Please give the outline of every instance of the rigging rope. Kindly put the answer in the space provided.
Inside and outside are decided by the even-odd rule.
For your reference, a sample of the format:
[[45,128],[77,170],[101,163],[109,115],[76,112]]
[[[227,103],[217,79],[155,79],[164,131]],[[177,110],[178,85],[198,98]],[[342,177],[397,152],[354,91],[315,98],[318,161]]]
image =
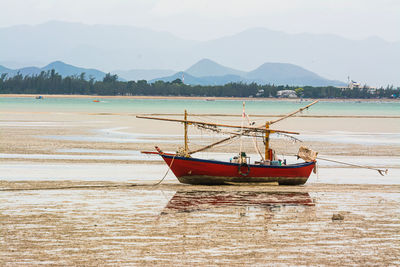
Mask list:
[[[253,144],[255,148],[256,152],[258,152],[258,153],[260,156],[262,161],[264,161],[264,158],[262,154],[259,149],[256,138],[255,134],[254,132],[254,136],[252,138]],[[251,124],[249,116],[246,113],[246,116],[249,126],[251,126]]]

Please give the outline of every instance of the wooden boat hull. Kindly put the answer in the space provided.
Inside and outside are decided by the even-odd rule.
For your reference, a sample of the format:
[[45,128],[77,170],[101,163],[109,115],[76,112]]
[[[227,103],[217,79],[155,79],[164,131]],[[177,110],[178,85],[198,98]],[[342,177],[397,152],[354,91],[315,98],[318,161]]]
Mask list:
[[315,166],[315,162],[307,162],[296,164],[280,166],[262,165],[241,165],[237,163],[231,163],[213,160],[207,160],[174,156],[172,155],[160,154],[177,178],[181,183],[197,185],[217,185],[237,183],[265,183],[276,182],[282,185],[302,185],[306,182]]

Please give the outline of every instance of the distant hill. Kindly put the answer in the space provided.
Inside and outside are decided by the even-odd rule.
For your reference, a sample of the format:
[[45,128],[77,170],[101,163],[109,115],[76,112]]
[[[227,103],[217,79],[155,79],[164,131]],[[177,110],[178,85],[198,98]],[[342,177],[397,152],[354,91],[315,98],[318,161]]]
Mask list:
[[[181,79],[183,74],[185,84],[198,85],[223,85],[228,83],[235,82],[266,84],[302,86],[308,85],[313,86],[337,86],[344,85],[343,82],[325,79],[317,74],[296,65],[284,63],[265,63],[254,70],[249,72],[238,70],[221,65],[209,59],[202,59],[190,67],[184,72],[175,72],[172,70],[164,70],[160,69],[150,70],[134,70],[124,71],[122,70],[113,72],[119,76],[119,80],[146,80],[151,83],[159,80],[167,82],[170,82],[178,78]],[[10,69],[0,65],[0,73],[8,73],[8,76],[13,76],[19,73],[24,76],[38,75],[43,71],[47,72],[53,69],[63,77],[77,75],[85,72],[85,78],[89,80],[92,76],[95,80],[102,80],[106,74],[98,69],[81,68],[59,61],[55,61],[41,68],[37,67],[28,67],[17,69]]]
[[196,77],[184,72],[176,72],[175,74],[168,76],[155,79],[149,81],[149,83],[152,83],[158,81],[171,82],[177,79],[185,80],[184,81],[185,84],[190,84],[194,85],[194,84],[198,85],[202,84],[202,80],[200,78]]
[[340,81],[329,80],[324,78],[320,76],[315,73],[296,65],[284,63],[265,63],[254,70],[247,73],[244,77],[249,81],[250,81],[262,84],[266,83],[280,85],[296,85],[303,86],[307,85],[312,86],[338,86],[346,84]]
[[92,77],[96,80],[102,80],[107,73],[94,69],[82,68],[67,64],[63,62],[59,61],[55,61],[41,68],[35,67],[28,67],[17,69],[10,69],[0,66],[0,73],[8,73],[8,76],[14,76],[18,73],[24,76],[38,75],[43,71],[47,72],[53,69],[63,77],[76,75],[80,75],[81,73],[85,73],[85,78],[88,79]]
[[189,74],[197,77],[212,76],[216,76],[233,75],[242,76],[246,73],[245,72],[224,66],[217,63],[209,59],[202,59],[184,71]]
[[[186,84],[197,85],[223,85],[232,82],[239,82],[250,83],[283,85],[300,86],[336,86],[345,85],[344,82],[325,79],[315,73],[293,64],[281,63],[264,63],[259,67],[252,71],[248,72],[237,70],[223,66],[215,62],[208,59],[204,59],[196,63],[184,72],[184,81]],[[159,78],[151,80],[150,83],[159,80],[166,82],[170,82],[178,78],[182,79],[182,72],[178,72],[173,75]],[[212,72],[215,69],[216,73]]]
[[40,73],[41,71],[41,69],[37,67],[26,67],[18,69],[13,69],[7,68],[3,66],[0,66],[0,73],[3,74],[7,74],[7,77],[12,77],[18,74],[19,73],[24,76],[28,75],[28,76],[32,75],[36,75]]
[[168,76],[173,74],[177,71],[165,69],[133,69],[131,70],[116,70],[112,72],[116,74],[120,77],[123,77],[124,79],[132,81],[143,80],[151,80],[160,77]]
[[185,84],[194,85],[222,85],[233,82],[241,82],[243,78],[239,76],[235,75],[212,76],[208,76],[198,77],[188,74],[190,73],[184,72],[178,72],[170,76],[154,79],[149,81],[149,83],[153,83],[157,81],[171,82],[175,80],[175,79],[179,79],[183,80],[183,76],[184,78],[184,82]]
[[96,69],[92,69],[82,68],[67,64],[60,61],[55,61],[42,68],[42,70],[46,70],[45,71],[53,69],[61,75],[64,76],[78,75],[82,73],[85,73],[86,78],[92,77],[96,80],[102,80],[106,74],[106,73],[103,72]]
[[[19,69],[15,70],[14,71],[14,75],[15,75],[19,72],[21,75],[26,76],[28,75],[29,76],[40,74],[40,73],[42,70],[40,68],[36,67],[26,67],[22,68]],[[10,73],[9,75],[11,75]]]
[[0,65],[0,74],[3,73],[7,73],[13,70],[10,69]]
[[[204,58],[209,58],[238,70],[252,70],[266,62],[288,62],[302,67],[329,79],[342,80],[350,78],[359,82],[375,86],[384,86],[388,85],[400,86],[400,42],[390,42],[374,37],[358,40],[347,39],[336,35],[303,33],[293,34],[261,28],[253,28],[231,35],[207,41],[184,40],[169,33],[136,27],[111,25],[88,25],[77,23],[52,21],[37,25],[20,25],[0,28],[0,62],[18,62],[26,66],[33,65],[29,62],[51,62],[55,60],[61,60],[77,66],[91,66],[97,69],[162,69],[185,70],[189,74],[200,77],[204,76],[228,74],[215,69],[210,74],[203,69],[185,69],[190,65]],[[162,74],[157,77],[164,77],[172,74]],[[229,72],[229,74],[242,75],[238,73]]]

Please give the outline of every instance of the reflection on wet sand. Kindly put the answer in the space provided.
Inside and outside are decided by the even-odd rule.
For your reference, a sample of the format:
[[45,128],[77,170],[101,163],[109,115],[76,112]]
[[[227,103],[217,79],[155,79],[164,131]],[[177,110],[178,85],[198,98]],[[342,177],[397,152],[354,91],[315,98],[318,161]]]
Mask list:
[[298,192],[275,192],[237,191],[233,192],[219,191],[177,191],[166,206],[163,212],[167,213],[171,211],[185,212],[189,212],[215,208],[228,207],[228,208],[237,207],[259,207],[271,211],[275,208],[278,208],[282,206],[314,206],[315,204],[308,193]]

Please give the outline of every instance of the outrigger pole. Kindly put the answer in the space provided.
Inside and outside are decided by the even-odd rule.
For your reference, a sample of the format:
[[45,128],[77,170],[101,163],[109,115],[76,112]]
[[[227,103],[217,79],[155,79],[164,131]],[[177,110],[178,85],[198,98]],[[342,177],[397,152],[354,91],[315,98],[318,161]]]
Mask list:
[[136,116],[137,118],[159,120],[164,121],[179,122],[184,123],[184,147],[185,151],[189,154],[193,154],[207,149],[235,138],[239,137],[242,134],[236,133],[232,133],[230,137],[226,138],[204,147],[196,150],[189,152],[188,145],[188,135],[187,133],[188,129],[188,125],[192,124],[201,126],[222,127],[241,129],[243,129],[243,133],[252,132],[257,132],[264,133],[265,147],[265,159],[271,160],[269,149],[269,137],[271,133],[296,134],[300,133],[296,132],[277,130],[269,129],[269,125],[270,125],[292,116],[300,112],[317,103],[318,99],[310,104],[293,112],[286,115],[285,116],[274,121],[270,121],[266,122],[265,126],[253,127],[240,126],[221,124],[187,120],[187,112],[185,109],[184,120],[176,119],[171,119],[154,117],[142,116]]
[[[238,129],[242,128],[241,126],[213,123],[209,123],[205,122],[188,120],[174,119],[161,118],[157,117],[140,116],[136,116],[136,118],[147,119],[159,120],[164,121],[178,122],[196,125],[204,125],[213,127],[217,127],[234,128]],[[248,131],[259,132],[263,133],[266,131],[289,134],[300,134],[297,132],[288,131],[280,130],[276,130],[268,129],[266,130],[262,128],[244,126],[243,128],[244,132]]]
[[[313,102],[304,107],[301,108],[278,119],[273,121],[267,121],[265,125],[265,137],[264,141],[265,145],[265,159],[272,160],[272,156],[270,152],[269,145],[269,138],[270,134],[276,132],[274,131],[270,131],[269,128],[270,125],[276,123],[292,116],[302,111],[319,102],[319,100],[317,100]],[[259,127],[260,128],[264,126]]]
[[299,109],[298,110],[288,114],[278,119],[273,121],[269,121],[268,124],[270,125],[278,122],[294,115],[298,113],[303,111],[303,110],[307,109],[311,106],[317,103],[318,102],[320,101],[318,100],[315,101],[304,107]]

